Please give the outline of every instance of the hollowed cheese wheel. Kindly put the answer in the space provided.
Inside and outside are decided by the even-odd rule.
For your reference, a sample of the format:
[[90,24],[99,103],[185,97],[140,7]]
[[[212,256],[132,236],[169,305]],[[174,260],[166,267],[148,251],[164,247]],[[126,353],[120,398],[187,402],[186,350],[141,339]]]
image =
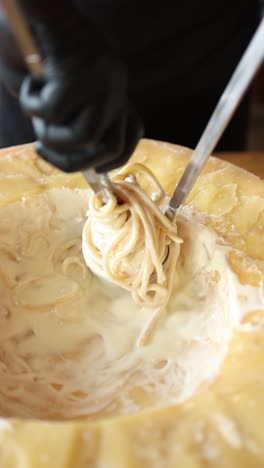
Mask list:
[[[132,416],[124,416],[95,422],[75,421],[62,422],[24,419],[0,419],[0,468],[42,468],[46,467],[67,468],[102,467],[106,468],[143,467],[157,468],[188,467],[262,467],[264,458],[264,384],[262,376],[264,372],[264,312],[256,309],[251,311],[244,319],[241,330],[236,332],[219,378],[209,387],[184,403],[164,408],[144,411]],[[229,262],[243,284],[256,286],[263,280],[264,267],[264,182],[254,175],[216,158],[211,158],[186,202],[194,208],[199,221],[212,229],[223,239],[223,243],[232,247],[229,256]],[[5,205],[16,200],[26,199],[53,187],[86,188],[86,182],[80,174],[70,175],[63,174],[37,158],[31,146],[27,145],[0,151],[0,204]],[[171,194],[190,157],[190,150],[183,147],[142,139],[131,159],[134,162],[141,162],[152,170],[168,194]]]

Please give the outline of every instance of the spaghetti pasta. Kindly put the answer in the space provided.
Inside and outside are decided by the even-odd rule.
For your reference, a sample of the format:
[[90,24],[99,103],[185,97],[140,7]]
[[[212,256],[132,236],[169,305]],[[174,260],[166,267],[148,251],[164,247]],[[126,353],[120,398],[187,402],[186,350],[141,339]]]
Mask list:
[[[152,332],[153,326],[163,314],[170,299],[180,248],[181,239],[177,236],[177,226],[169,220],[161,210],[166,195],[153,174],[142,165],[136,164],[130,164],[113,178],[115,193],[108,193],[108,202],[104,205],[96,195],[92,193],[89,200],[88,217],[83,233],[83,254],[89,268],[98,276],[131,292],[133,300],[142,307],[151,309],[152,318],[139,342],[144,345]],[[147,195],[140,185],[138,179],[143,176],[149,179],[151,187],[151,195]],[[121,205],[118,200],[122,201]],[[137,173],[137,177],[133,174]]]

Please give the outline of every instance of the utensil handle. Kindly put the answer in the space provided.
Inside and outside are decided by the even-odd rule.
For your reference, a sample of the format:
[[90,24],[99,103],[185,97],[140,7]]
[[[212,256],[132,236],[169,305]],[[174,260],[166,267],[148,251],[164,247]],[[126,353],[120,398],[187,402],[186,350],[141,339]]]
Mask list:
[[44,71],[42,62],[36,43],[31,35],[26,23],[22,12],[19,6],[15,0],[0,0],[0,5],[2,5],[6,16],[10,26],[19,46],[28,69],[33,76],[42,76]]

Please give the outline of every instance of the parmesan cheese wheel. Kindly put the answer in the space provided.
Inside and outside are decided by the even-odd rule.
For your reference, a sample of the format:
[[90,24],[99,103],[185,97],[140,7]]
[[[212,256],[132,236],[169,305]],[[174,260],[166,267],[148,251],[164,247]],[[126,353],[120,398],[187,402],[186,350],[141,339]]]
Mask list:
[[[144,368],[146,377],[129,374],[121,354],[131,348],[147,311],[139,319],[130,300],[111,285],[100,289],[82,258],[79,241],[85,217],[88,193],[86,183],[80,174],[66,175],[46,164],[36,156],[30,145],[1,150],[0,165],[0,292],[0,467],[25,468],[52,466],[57,468],[108,467],[138,467],[211,466],[218,467],[263,466],[264,453],[263,416],[264,400],[261,376],[264,370],[263,329],[264,317],[263,294],[264,252],[263,239],[264,183],[255,176],[232,165],[214,158],[210,159],[188,199],[179,224],[179,233],[184,239],[179,270],[187,280],[178,286],[191,296],[200,288],[200,302],[207,298],[202,313],[180,319],[179,310],[185,299],[175,287],[178,314],[174,340],[171,330],[174,323],[173,308],[169,312],[170,318],[163,336],[159,330],[151,345],[129,357],[135,369],[142,371],[142,361],[155,364]],[[149,167],[170,196],[190,157],[190,150],[182,147],[143,139],[130,160]],[[179,335],[186,344],[185,349],[178,345],[177,371],[167,375],[169,352],[172,363]],[[105,309],[99,329],[95,311],[99,303]],[[210,279],[202,295],[204,272]],[[143,188],[148,192],[148,180],[142,179]],[[96,373],[101,364],[105,373]],[[118,308],[110,306],[112,297]],[[83,308],[85,299],[89,315]],[[203,272],[195,267],[201,263]],[[123,317],[116,312],[124,309]],[[196,273],[196,283],[190,283]],[[110,358],[105,362],[103,352]],[[120,365],[111,367],[111,361]],[[161,360],[160,349],[165,355]],[[198,250],[205,243],[203,251]]]

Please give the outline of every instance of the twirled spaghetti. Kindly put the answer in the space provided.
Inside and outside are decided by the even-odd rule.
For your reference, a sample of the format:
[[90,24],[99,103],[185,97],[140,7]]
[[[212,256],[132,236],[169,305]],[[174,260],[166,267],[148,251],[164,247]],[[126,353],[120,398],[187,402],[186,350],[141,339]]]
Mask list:
[[[155,177],[147,168],[139,164],[130,164],[113,178],[115,194],[109,192],[107,204],[103,204],[95,194],[91,194],[89,201],[88,218],[83,233],[83,253],[88,267],[98,276],[131,292],[134,300],[140,306],[151,309],[152,313],[151,319],[140,340],[142,345],[149,337],[154,325],[166,308],[171,295],[177,260],[179,253],[181,240],[177,234],[177,226],[169,220],[161,210],[162,203],[164,203],[165,194]],[[138,178],[143,176],[149,180],[151,187],[151,196],[147,195],[138,182]]]

